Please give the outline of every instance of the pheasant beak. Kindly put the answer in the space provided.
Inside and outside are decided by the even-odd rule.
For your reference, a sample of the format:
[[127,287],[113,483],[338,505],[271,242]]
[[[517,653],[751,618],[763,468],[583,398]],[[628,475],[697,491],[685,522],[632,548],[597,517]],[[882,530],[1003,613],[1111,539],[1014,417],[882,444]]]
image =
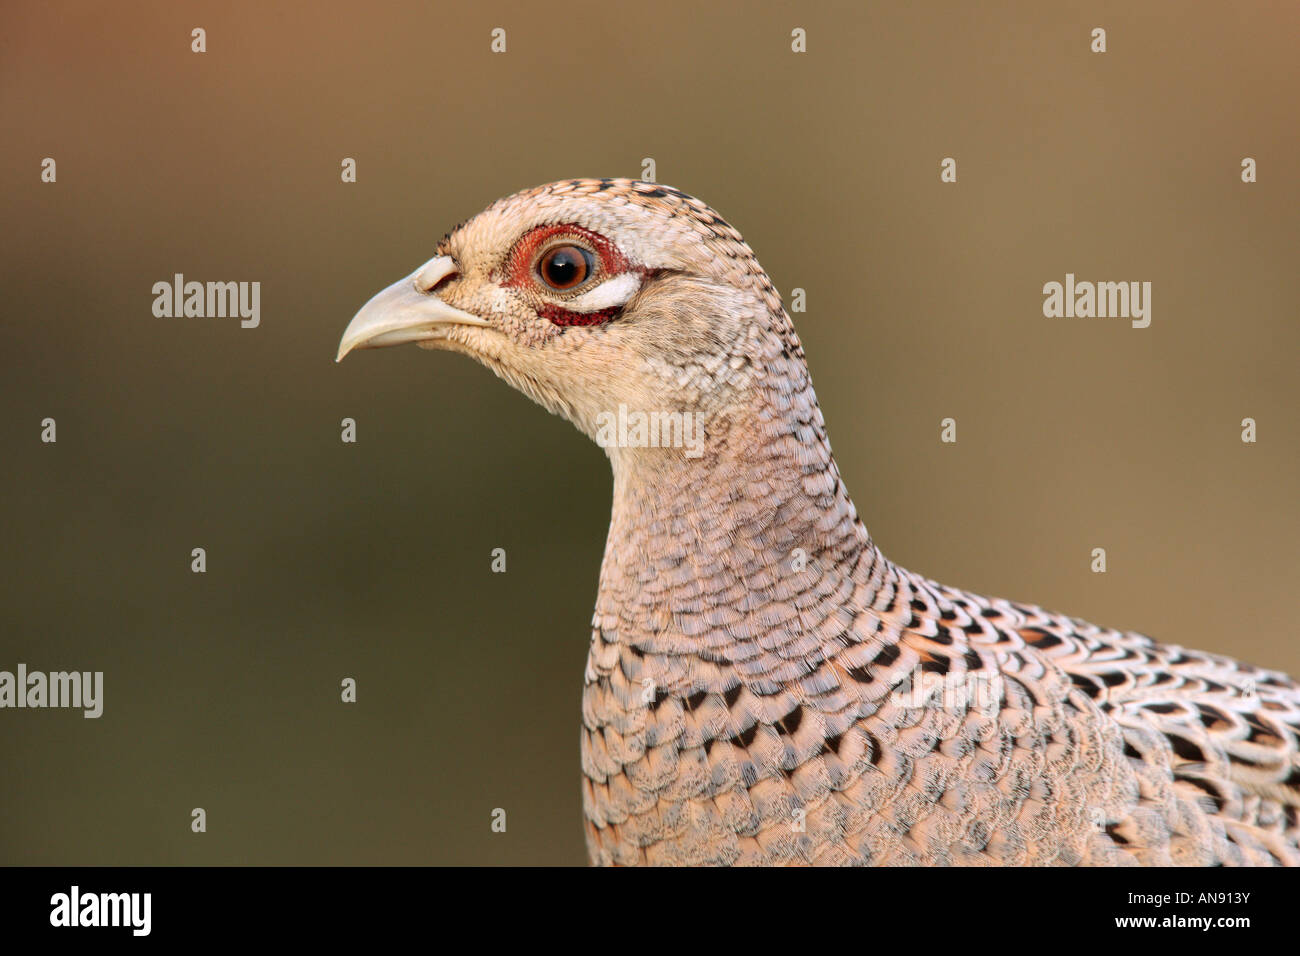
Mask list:
[[413,273],[378,293],[368,301],[349,323],[340,342],[336,362],[340,361],[353,349],[380,348],[444,337],[447,326],[460,325],[489,326],[489,322],[473,314],[450,305],[431,291],[443,280],[457,271],[457,265],[450,256],[439,256],[432,259]]

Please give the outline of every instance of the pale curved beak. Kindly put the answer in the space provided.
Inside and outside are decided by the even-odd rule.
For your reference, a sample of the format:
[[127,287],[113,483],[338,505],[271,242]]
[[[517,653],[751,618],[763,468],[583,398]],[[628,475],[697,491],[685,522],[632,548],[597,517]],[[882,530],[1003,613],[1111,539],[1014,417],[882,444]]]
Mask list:
[[448,326],[459,325],[489,326],[489,322],[471,313],[447,304],[431,291],[440,282],[457,271],[456,262],[449,256],[438,256],[426,263],[413,273],[388,287],[371,298],[353,318],[343,333],[336,358],[336,363],[354,349],[381,348],[443,337]]

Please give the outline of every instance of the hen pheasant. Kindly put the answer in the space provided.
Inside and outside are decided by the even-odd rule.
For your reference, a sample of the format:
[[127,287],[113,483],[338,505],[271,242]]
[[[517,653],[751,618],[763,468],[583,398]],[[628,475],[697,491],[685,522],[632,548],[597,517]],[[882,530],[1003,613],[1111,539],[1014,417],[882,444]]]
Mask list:
[[554,183],[504,198],[444,236],[428,263],[371,299],[346,329],[338,352],[408,343],[465,353],[606,446],[614,477],[612,516],[599,583],[582,704],[583,803],[589,858],[600,864],[1300,864],[1300,687],[1287,676],[1020,604],[959,591],[894,565],[877,550],[839,477],[799,341],[779,296],[743,238],[707,205],[667,186],[629,180],[583,179]]

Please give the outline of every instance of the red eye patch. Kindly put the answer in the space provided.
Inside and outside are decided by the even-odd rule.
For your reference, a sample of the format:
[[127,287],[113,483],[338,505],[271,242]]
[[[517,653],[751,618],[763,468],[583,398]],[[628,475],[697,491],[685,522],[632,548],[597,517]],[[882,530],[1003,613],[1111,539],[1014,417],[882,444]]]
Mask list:
[[598,271],[602,279],[613,277],[629,270],[629,264],[626,258],[616,246],[604,237],[580,226],[572,224],[550,224],[534,228],[519,239],[511,251],[504,268],[504,279],[501,284],[505,287],[523,287],[537,282],[534,272],[534,260],[540,248],[557,237],[571,237],[582,241],[595,252],[599,266]]
[[[506,261],[502,287],[538,287],[549,293],[554,293],[555,289],[547,289],[536,274],[536,261],[539,251],[548,246],[554,246],[556,241],[568,238],[577,240],[594,252],[596,259],[594,275],[603,281],[629,271],[632,267],[621,251],[604,237],[576,224],[549,224],[532,229],[517,241]],[[572,311],[550,302],[538,309],[538,315],[558,326],[595,326],[610,321],[622,311],[620,306],[589,312]]]
[[592,326],[606,323],[623,311],[621,306],[613,307],[587,313],[578,312],[567,310],[548,304],[537,313],[557,326]]

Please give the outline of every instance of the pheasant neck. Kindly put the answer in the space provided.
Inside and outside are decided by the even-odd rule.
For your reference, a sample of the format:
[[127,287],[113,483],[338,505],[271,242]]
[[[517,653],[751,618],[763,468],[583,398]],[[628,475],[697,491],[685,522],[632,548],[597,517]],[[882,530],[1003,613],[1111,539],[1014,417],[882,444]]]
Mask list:
[[810,385],[804,397],[785,389],[782,404],[794,404],[805,414],[772,414],[775,396],[761,392],[757,401],[710,419],[706,454],[690,459],[679,449],[637,449],[611,453],[615,478],[611,523],[602,572],[597,614],[606,616],[613,631],[636,633],[641,651],[681,653],[683,636],[730,641],[771,632],[758,618],[783,601],[792,604],[811,587],[855,605],[870,601],[894,570],[875,548],[839,477]]

